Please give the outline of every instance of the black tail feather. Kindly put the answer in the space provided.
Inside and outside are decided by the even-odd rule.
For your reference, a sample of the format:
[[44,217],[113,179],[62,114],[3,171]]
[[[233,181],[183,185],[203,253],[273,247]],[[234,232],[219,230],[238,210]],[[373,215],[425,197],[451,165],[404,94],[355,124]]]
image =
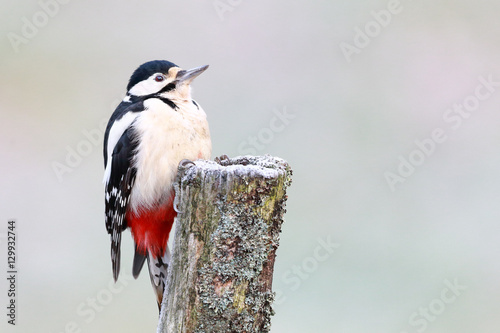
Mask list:
[[147,256],[147,252],[146,254],[142,254],[138,249],[136,245],[135,252],[133,262],[133,266],[132,270],[134,278],[138,279],[137,278],[139,275],[145,262]]

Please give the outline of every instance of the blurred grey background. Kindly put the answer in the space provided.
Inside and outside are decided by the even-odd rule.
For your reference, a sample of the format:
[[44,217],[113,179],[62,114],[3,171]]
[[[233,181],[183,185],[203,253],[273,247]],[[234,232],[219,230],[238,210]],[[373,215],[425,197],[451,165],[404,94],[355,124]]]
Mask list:
[[[145,60],[168,59],[186,69],[210,63],[210,68],[194,82],[193,95],[208,113],[213,141],[213,155],[271,154],[287,159],[295,171],[276,263],[273,287],[277,294],[271,332],[411,333],[416,332],[499,332],[500,326],[500,205],[500,85],[499,2],[490,1],[251,1],[233,0],[153,1],[3,0],[0,4],[0,111],[1,155],[0,176],[0,306],[0,332],[155,332],[158,312],[146,272],[136,281],[131,280],[132,242],[127,231],[122,246],[122,272],[118,284],[112,284],[108,237],[104,229],[102,127],[123,95],[131,72]],[[8,219],[17,220],[17,326],[7,324],[6,236]]]

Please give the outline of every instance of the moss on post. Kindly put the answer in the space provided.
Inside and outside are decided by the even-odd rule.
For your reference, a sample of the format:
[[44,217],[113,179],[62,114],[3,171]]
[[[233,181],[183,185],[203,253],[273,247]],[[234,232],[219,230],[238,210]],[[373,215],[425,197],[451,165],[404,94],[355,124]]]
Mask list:
[[180,167],[176,183],[176,193],[179,211],[183,212],[178,214],[171,265],[169,269],[158,329],[162,333],[205,332],[268,332],[273,311],[271,307],[274,297],[271,287],[275,256],[278,245],[286,198],[286,188],[290,185],[292,170],[284,160],[266,155],[261,157],[248,156],[222,160],[220,164],[208,161],[200,161]]

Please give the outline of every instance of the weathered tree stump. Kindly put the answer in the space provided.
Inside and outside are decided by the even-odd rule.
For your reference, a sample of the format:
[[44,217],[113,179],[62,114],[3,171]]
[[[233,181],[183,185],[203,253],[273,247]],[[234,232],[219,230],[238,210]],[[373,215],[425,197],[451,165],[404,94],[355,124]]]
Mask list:
[[291,183],[292,170],[284,160],[266,155],[259,157],[249,156],[223,160],[219,163],[208,161],[199,161],[179,167],[176,184],[176,199],[179,212],[177,219],[171,263],[169,268],[158,328],[158,333],[211,332],[268,332],[273,311],[271,307],[274,297],[272,290],[272,279],[276,250],[279,244],[279,235],[285,211],[286,189]]

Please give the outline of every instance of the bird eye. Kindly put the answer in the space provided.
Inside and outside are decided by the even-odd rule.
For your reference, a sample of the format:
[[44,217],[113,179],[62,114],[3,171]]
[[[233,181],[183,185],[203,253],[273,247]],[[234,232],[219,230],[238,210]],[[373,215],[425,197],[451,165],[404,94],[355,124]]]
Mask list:
[[164,80],[164,76],[160,75],[158,75],[155,77],[155,81],[158,82],[162,82]]

